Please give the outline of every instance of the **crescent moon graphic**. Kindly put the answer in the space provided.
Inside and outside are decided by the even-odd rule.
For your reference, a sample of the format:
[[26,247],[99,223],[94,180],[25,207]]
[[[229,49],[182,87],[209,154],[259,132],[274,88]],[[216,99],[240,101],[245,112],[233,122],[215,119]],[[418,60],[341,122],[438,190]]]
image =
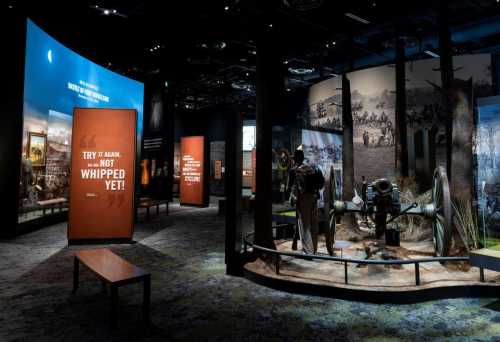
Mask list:
[[49,63],[52,63],[52,50],[48,50],[47,56]]

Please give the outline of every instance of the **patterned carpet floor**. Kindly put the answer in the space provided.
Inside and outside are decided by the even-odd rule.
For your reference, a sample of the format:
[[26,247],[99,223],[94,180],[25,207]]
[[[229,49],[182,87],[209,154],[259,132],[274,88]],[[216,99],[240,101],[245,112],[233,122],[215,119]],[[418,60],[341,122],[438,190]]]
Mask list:
[[225,275],[224,254],[224,218],[217,215],[217,208],[195,209],[180,208],[173,205],[171,216],[159,215],[137,224],[133,244],[108,245],[114,252],[152,273],[152,326],[146,330],[140,323],[142,292],[141,285],[128,286],[120,290],[118,327],[114,330],[109,328],[109,299],[101,291],[101,284],[87,269],[81,269],[80,288],[75,295],[71,294],[73,251],[89,246],[66,246],[66,223],[56,225],[10,240],[0,240],[0,341],[288,341],[500,341],[500,301],[496,299],[463,299],[443,300],[411,305],[378,305],[280,292],[257,285],[245,279]]

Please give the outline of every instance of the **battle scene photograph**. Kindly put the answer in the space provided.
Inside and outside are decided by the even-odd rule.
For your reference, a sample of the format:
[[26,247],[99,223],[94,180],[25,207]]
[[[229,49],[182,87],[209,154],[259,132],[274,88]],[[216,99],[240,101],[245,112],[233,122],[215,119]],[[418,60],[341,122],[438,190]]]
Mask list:
[[395,73],[393,66],[383,66],[354,72],[347,75],[351,83],[351,95],[353,126],[354,163],[355,181],[360,181],[364,175],[368,181],[380,178],[390,178],[394,177],[395,159]]

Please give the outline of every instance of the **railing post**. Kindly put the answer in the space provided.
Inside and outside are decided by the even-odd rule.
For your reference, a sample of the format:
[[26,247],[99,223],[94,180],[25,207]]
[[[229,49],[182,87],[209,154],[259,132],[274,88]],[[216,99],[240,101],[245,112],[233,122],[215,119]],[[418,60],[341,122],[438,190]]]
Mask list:
[[419,264],[417,261],[415,264],[415,281],[417,286],[421,285],[420,284],[420,279]]
[[485,282],[484,268],[480,267],[480,280],[481,282]]
[[348,284],[348,266],[347,262],[348,261],[344,262],[344,266],[345,280],[345,284]]
[[276,270],[276,274],[279,275],[279,254],[276,254],[275,265]]

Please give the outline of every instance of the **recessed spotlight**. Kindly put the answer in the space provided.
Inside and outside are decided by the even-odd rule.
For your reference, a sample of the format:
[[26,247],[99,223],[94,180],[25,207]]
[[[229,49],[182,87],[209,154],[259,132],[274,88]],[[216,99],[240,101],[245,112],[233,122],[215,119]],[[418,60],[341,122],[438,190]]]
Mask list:
[[114,8],[112,12],[115,14],[117,13],[117,10],[115,9]]
[[229,9],[229,6],[225,6],[224,9],[226,11],[230,10]]
[[273,24],[272,23],[268,25],[270,27],[268,28],[273,28]]
[[336,45],[336,41],[333,41],[332,44],[334,47]]
[[247,71],[245,75],[248,77],[250,75]]
[[110,11],[106,9],[106,10],[103,11],[104,15],[109,15],[110,13]]
[[289,62],[290,61],[286,60],[283,62],[285,65],[289,63]]
[[289,92],[292,90],[289,88],[287,88],[286,91]]

